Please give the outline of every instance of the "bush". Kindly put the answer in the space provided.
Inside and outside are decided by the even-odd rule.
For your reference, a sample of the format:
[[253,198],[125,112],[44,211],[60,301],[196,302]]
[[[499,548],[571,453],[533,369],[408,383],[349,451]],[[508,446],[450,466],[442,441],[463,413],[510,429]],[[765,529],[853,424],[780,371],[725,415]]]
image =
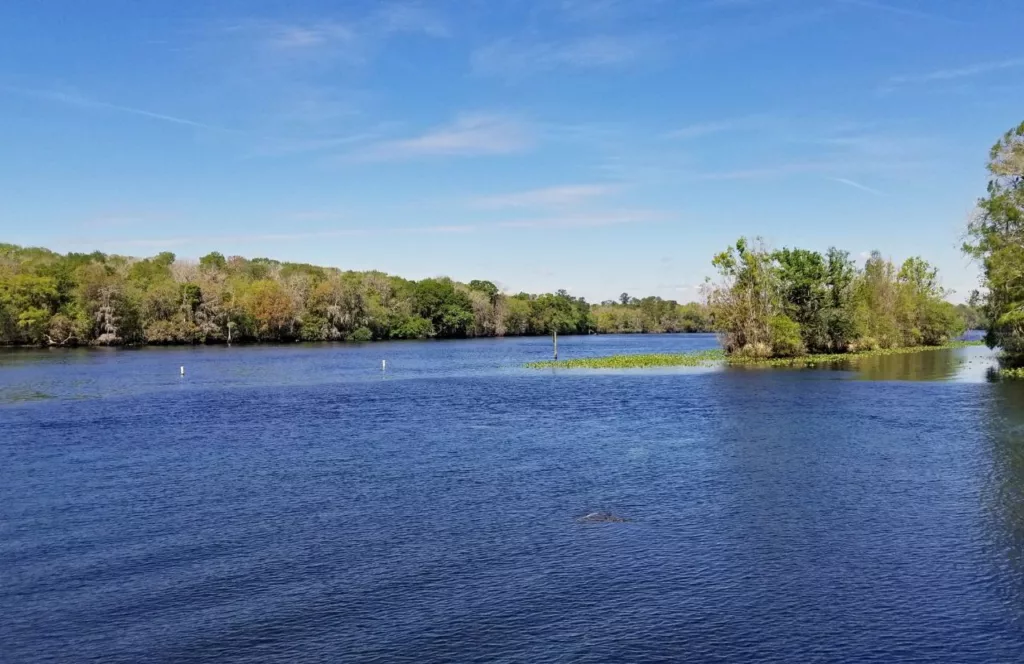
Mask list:
[[861,352],[878,350],[881,346],[877,339],[869,336],[867,337],[863,337],[853,342],[849,345],[849,352]]
[[373,335],[370,329],[366,327],[360,327],[353,331],[346,337],[346,341],[359,343],[372,341]]
[[804,354],[806,349],[801,337],[800,325],[785,315],[775,315],[769,321],[769,331],[771,339],[771,347],[772,355],[779,357],[792,357]]
[[766,359],[772,357],[773,353],[771,346],[767,344],[759,342],[753,342],[733,351],[726,351],[743,359]]
[[391,338],[398,339],[423,339],[433,337],[435,333],[432,323],[428,320],[419,316],[412,316],[391,332]]

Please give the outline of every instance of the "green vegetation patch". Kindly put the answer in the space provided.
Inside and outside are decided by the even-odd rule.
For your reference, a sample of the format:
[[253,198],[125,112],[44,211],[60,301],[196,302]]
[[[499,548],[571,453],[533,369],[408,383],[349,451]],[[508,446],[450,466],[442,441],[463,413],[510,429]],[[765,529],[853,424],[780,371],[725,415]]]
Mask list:
[[868,357],[899,355],[936,350],[946,350],[985,345],[983,341],[957,341],[933,346],[916,346],[879,349],[843,353],[821,354],[814,354],[791,357],[773,358],[758,358],[728,357],[727,362],[732,365],[781,366],[793,366],[800,365],[809,366],[820,364],[840,362]]
[[529,368],[541,369],[548,368],[583,369],[628,369],[679,366],[689,367],[708,366],[725,359],[725,354],[721,349],[691,353],[666,354],[620,355],[601,357],[566,359],[568,360],[534,362],[525,365]]
[[[710,350],[691,353],[664,354],[622,355],[535,362],[527,363],[526,367],[536,369],[556,368],[571,369],[637,369],[674,366],[685,367],[710,366],[721,363],[739,366],[809,366],[879,356],[897,355],[935,350],[944,350],[985,345],[980,341],[957,341],[935,346],[903,347],[837,354],[817,354],[783,358],[745,358],[728,356],[721,350]],[[1024,371],[1020,370],[1019,377],[1024,378]]]
[[1024,368],[1019,367],[1017,368],[1008,368],[1000,369],[998,373],[1000,378],[1016,380],[1024,380]]

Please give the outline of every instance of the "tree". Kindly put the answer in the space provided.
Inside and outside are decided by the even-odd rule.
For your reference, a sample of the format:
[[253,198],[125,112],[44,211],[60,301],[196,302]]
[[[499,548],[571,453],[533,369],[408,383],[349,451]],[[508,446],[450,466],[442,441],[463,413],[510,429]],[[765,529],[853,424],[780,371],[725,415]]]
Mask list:
[[[778,265],[785,315],[797,323],[803,346],[816,351],[827,350],[831,344],[828,327],[829,292],[827,279],[828,269],[825,260],[820,253],[801,249],[784,249],[773,254]],[[789,333],[794,328],[777,324],[774,329],[781,332],[785,328]],[[787,347],[792,347],[793,343],[786,343]]]
[[476,291],[483,293],[493,302],[499,293],[499,290],[493,282],[482,280],[473,280],[468,283],[469,290]]
[[782,305],[781,288],[778,272],[775,268],[773,254],[766,249],[760,240],[752,247],[745,238],[740,238],[733,246],[715,256],[712,263],[719,271],[721,282],[709,291],[709,301],[717,330],[721,333],[723,345],[727,352],[765,358],[773,354],[773,330],[789,329],[782,321],[771,322],[777,316],[785,316]]
[[292,300],[279,282],[267,278],[252,283],[243,296],[243,307],[255,325],[254,333],[257,338],[263,340],[282,340],[293,336],[295,320],[295,311]]
[[798,248],[769,252],[759,243],[752,247],[743,239],[713,260],[721,275],[721,282],[711,286],[708,295],[712,316],[727,352],[754,357],[787,357],[809,352],[834,352],[943,343],[963,331],[963,320],[953,305],[943,299],[948,293],[939,285],[937,270],[919,257],[906,260],[899,270],[879,253],[874,251],[858,273],[845,252],[830,247],[826,255]]
[[978,201],[976,213],[968,224],[966,241],[962,247],[965,253],[980,263],[982,268],[983,284],[988,291],[982,301],[983,313],[988,322],[986,341],[990,347],[1003,347],[1007,364],[1014,366],[1024,365],[1024,121],[1018,126],[1008,131],[991,149],[987,166],[989,177],[986,196]]
[[211,272],[216,272],[224,270],[227,264],[225,257],[220,252],[210,252],[210,253],[200,258],[199,261],[200,269]]
[[426,279],[416,285],[413,298],[416,311],[421,317],[431,322],[436,333],[445,337],[457,337],[466,336],[474,321],[472,303],[468,295],[456,289],[452,281],[446,278]]
[[828,351],[833,352],[845,352],[854,340],[856,332],[852,302],[854,284],[857,276],[855,267],[847,252],[832,247],[827,251],[826,284],[828,291],[828,308],[825,315],[825,320],[829,343]]

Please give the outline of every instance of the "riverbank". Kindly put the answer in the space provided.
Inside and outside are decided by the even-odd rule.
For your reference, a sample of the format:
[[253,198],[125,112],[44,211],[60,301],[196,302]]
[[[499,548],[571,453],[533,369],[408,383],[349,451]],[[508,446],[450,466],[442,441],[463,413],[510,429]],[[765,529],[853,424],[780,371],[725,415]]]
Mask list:
[[720,350],[673,354],[617,355],[613,356],[544,361],[527,363],[526,367],[536,369],[556,368],[575,369],[633,369],[676,366],[683,367],[711,366],[721,363],[738,366],[812,366],[868,357],[897,355],[938,350],[945,350],[984,345],[983,341],[955,341],[943,345],[906,347],[836,354],[816,354],[794,357],[757,359],[728,356]]

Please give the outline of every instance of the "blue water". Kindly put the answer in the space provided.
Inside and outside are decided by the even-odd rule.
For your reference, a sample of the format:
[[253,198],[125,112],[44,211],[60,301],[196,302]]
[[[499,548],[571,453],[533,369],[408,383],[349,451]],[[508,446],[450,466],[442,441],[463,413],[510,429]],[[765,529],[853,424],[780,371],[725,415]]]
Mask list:
[[[819,370],[670,369],[628,372],[524,370],[521,363],[550,355],[550,339],[511,339],[429,343],[1,353],[0,358],[0,662],[754,662],[1024,662],[1024,385],[986,381],[988,350],[932,351]],[[561,356],[696,350],[716,346],[711,335],[560,338]],[[601,509],[627,518],[627,523],[580,523],[576,518]]]

